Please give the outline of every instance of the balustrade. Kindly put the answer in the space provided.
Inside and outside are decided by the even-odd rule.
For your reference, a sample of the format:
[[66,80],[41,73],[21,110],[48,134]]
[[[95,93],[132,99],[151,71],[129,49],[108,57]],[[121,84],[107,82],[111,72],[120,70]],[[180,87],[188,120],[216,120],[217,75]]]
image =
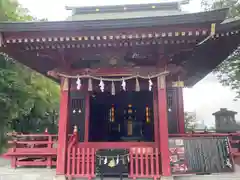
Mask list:
[[44,134],[27,134],[29,135],[19,134],[20,135],[15,134],[12,138],[14,140],[8,141],[8,142],[11,147],[7,153],[4,155],[10,157],[11,161],[11,165],[14,169],[15,168],[19,166],[46,166],[50,168],[56,165],[56,160],[57,156],[56,145],[57,140],[56,139],[56,135],[51,135],[45,132]]

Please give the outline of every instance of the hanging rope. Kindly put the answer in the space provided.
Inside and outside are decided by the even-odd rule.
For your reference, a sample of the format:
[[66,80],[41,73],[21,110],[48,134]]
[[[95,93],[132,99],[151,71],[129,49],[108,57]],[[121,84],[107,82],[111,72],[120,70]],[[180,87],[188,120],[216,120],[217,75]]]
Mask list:
[[144,79],[149,79],[156,78],[160,76],[164,76],[170,73],[167,71],[165,71],[154,75],[142,76],[138,74],[138,75],[129,76],[129,77],[113,78],[106,78],[100,77],[89,75],[67,75],[62,73],[58,73],[58,76],[66,78],[71,78],[75,79],[79,78],[83,79],[84,78],[90,78],[96,80],[113,82],[114,81],[121,81],[121,83],[124,79],[124,81],[127,80],[139,78]]
[[120,157],[118,158],[122,157],[126,157],[130,155],[131,154],[127,153],[122,155],[108,156],[109,155],[105,156],[96,155],[96,157],[101,158],[105,158],[106,157],[110,159],[115,158],[116,158]]

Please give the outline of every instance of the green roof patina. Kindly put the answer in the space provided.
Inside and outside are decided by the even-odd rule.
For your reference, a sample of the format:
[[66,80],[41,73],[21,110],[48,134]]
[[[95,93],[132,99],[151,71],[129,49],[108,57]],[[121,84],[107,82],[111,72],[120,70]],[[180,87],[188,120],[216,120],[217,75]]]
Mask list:
[[66,7],[67,10],[71,10],[72,12],[72,16],[68,17],[67,20],[72,21],[104,20],[111,19],[125,19],[138,18],[151,17],[166,16],[177,15],[186,14],[185,12],[181,11],[180,5],[181,6],[180,2],[166,2],[164,3],[140,4],[134,5],[125,5],[107,6],[103,6],[81,7]]

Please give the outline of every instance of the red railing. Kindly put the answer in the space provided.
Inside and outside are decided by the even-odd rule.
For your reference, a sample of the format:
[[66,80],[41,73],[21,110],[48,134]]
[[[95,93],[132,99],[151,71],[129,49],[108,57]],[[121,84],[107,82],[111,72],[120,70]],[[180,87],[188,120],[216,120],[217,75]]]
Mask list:
[[139,178],[151,178],[155,179],[160,178],[160,171],[159,150],[153,146],[155,143],[137,143],[133,142],[133,143],[129,142],[125,143],[114,143],[118,145],[114,146],[113,142],[95,143],[77,143],[77,136],[75,133],[69,142],[67,154],[67,172],[66,174],[69,179],[76,178],[86,178],[91,179],[95,177],[96,155],[96,151],[99,149],[110,149],[114,148],[115,149],[120,147],[125,149],[129,149],[129,177],[134,179]]
[[223,133],[207,132],[188,132],[190,133],[178,134],[169,134],[169,137],[223,137],[236,136],[240,136],[240,132],[232,133]]
[[130,168],[129,177],[134,178],[132,179],[143,178],[152,178],[155,180],[159,178],[160,178],[160,171],[159,150],[158,148],[146,147],[139,147],[137,148],[131,148],[130,151],[129,156]]
[[[230,146],[230,150],[232,155],[234,158],[239,157],[240,157],[240,132],[230,133],[224,133],[206,132],[200,132],[202,133],[196,132],[191,132],[193,133],[177,134],[169,134],[169,137],[183,137],[181,138],[188,137],[228,137]],[[236,137],[237,139],[237,140],[235,139]],[[240,164],[239,162],[238,164]]]
[[74,127],[74,131],[73,135],[69,138],[67,153],[67,170],[66,174],[69,180],[70,178],[70,180],[74,177],[75,178],[88,178],[89,180],[95,177],[95,149],[93,148],[85,147],[83,148],[79,146],[78,139],[77,127]]
[[57,152],[56,147],[57,146],[56,139],[56,135],[52,135],[48,134],[44,134],[16,135],[14,135],[13,140],[12,140],[8,142],[11,146],[11,147],[5,155],[6,156],[10,157],[11,161],[11,165],[14,169],[15,168],[19,166],[46,166],[50,168],[56,165]]
[[240,132],[226,133],[207,132],[206,132],[191,132],[193,133],[177,134],[171,134],[168,136],[173,137],[178,137],[182,138],[191,137],[228,137],[230,147],[229,148],[231,155],[231,159],[233,160],[234,164],[236,164],[240,165]]
[[81,148],[75,145],[69,148],[68,149],[67,169],[67,171],[66,176],[70,179],[74,177],[75,178],[86,178],[91,179],[95,177],[95,149],[93,148]]

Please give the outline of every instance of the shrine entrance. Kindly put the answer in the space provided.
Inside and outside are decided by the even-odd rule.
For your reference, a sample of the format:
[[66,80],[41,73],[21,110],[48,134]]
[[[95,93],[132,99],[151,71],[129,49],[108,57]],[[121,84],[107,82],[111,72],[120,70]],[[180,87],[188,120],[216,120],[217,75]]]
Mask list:
[[132,141],[139,142],[150,142],[154,141],[153,106],[153,93],[148,91],[142,91],[140,92],[122,92],[118,93],[114,96],[107,92],[102,93],[95,93],[91,96],[90,101],[90,112],[89,135],[89,141],[94,142],[128,142]]

